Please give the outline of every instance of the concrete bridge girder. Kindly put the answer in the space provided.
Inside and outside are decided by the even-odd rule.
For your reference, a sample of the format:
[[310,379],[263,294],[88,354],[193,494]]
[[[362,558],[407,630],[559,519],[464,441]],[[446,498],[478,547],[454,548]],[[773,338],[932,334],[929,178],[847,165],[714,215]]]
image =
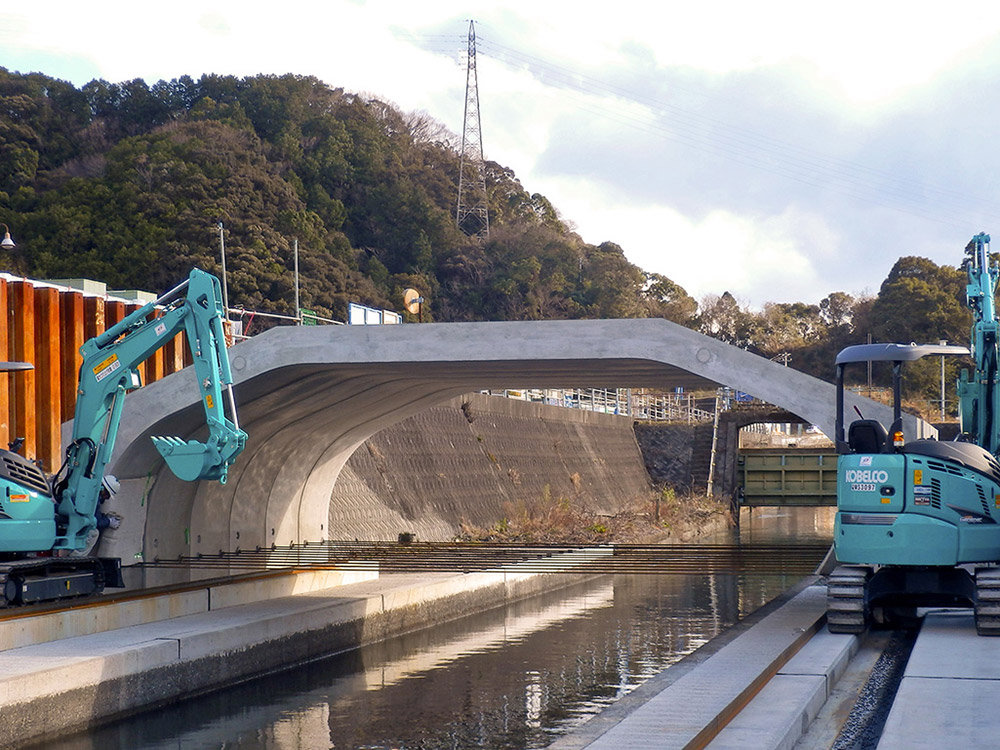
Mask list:
[[[211,482],[185,483],[173,477],[151,445],[149,435],[160,434],[192,439],[203,433],[200,395],[189,371],[174,374],[129,395],[111,470],[122,479],[125,509],[128,531],[105,543],[103,552],[130,560],[140,553],[148,559],[338,537],[328,520],[330,492],[349,455],[371,435],[426,408],[471,391],[508,387],[698,387],[728,385],[788,410],[833,435],[834,386],[661,319],[632,319],[403,325],[393,326],[276,328],[230,349],[241,426],[250,434],[246,450],[231,469],[228,485]],[[867,417],[890,423],[891,411],[882,404],[848,394],[848,408],[857,405]],[[905,425],[908,435],[929,436],[934,428],[910,416]]]

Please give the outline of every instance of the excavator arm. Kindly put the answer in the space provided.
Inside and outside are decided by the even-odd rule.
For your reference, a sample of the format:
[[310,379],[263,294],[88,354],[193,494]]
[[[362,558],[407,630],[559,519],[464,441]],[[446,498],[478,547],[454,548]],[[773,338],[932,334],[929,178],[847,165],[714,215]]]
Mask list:
[[[126,393],[141,385],[136,367],[182,331],[186,331],[206,419],[209,435],[205,442],[158,436],[151,439],[171,470],[183,480],[214,479],[226,482],[228,468],[245,446],[247,434],[239,428],[232,391],[232,378],[224,340],[220,286],[216,277],[195,268],[187,280],[156,300],[144,306],[81,347],[82,360],[72,437],[65,464],[56,479],[54,490],[58,516],[64,520],[65,532],[56,536],[55,549],[82,549],[88,532],[94,527],[101,481],[114,449]],[[230,418],[226,416],[225,401],[229,403]]]
[[962,431],[972,436],[974,442],[995,455],[1000,451],[1000,388],[998,384],[998,363],[1000,352],[1000,326],[997,321],[994,297],[1000,270],[989,258],[989,235],[979,234],[974,237],[966,249],[969,258],[966,262],[969,279],[966,290],[967,304],[974,314],[971,339],[975,370],[972,375],[966,370],[962,371],[958,386]]

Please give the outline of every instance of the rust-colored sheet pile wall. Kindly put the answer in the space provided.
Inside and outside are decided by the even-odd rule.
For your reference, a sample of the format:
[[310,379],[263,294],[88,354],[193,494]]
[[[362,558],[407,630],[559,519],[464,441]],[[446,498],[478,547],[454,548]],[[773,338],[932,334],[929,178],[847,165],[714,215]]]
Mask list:
[[[81,357],[79,350],[84,341],[101,333],[140,307],[142,303],[86,294],[81,291],[30,280],[0,277],[0,310],[6,310],[6,325],[0,327],[0,359],[34,364],[33,370],[0,373],[0,447],[5,447],[16,438],[24,437],[23,456],[42,461],[44,470],[51,473],[58,469],[62,461],[60,438],[61,424],[73,418]],[[188,363],[182,333],[138,367],[142,383],[151,382],[182,368]]]

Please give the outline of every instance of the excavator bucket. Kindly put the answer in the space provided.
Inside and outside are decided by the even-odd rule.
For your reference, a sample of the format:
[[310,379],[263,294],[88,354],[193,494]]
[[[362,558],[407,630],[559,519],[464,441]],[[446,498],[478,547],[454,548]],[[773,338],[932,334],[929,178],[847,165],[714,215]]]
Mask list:
[[204,479],[219,479],[224,482],[226,477],[228,465],[215,447],[196,441],[185,441],[176,437],[153,436],[151,440],[173,473],[179,478],[186,481],[192,481]]

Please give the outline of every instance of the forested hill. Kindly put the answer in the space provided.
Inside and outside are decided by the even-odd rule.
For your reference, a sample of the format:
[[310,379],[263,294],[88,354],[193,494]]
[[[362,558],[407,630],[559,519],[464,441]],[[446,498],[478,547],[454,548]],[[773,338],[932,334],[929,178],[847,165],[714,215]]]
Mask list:
[[87,277],[105,280],[114,287],[164,289],[195,265],[219,272],[217,222],[225,223],[230,304],[288,313],[292,304],[292,241],[299,239],[302,305],[343,320],[348,300],[399,310],[403,288],[414,287],[425,295],[424,319],[455,320],[668,315],[682,321],[694,315],[696,303],[668,280],[642,273],[613,243],[591,246],[567,229],[544,196],[527,193],[510,169],[487,163],[491,240],[483,246],[456,229],[454,221],[459,167],[455,137],[425,115],[406,115],[389,104],[333,89],[313,77],[283,76],[182,78],[149,86],[140,79],[116,85],[96,80],[81,88],[38,74],[22,75],[1,71],[0,76],[0,219],[15,228],[23,270],[40,278]]
[[[18,245],[3,267],[39,278],[89,277],[106,281],[113,288],[167,289],[196,265],[219,274],[218,222],[225,224],[230,305],[282,313],[293,312],[292,241],[298,238],[303,306],[342,320],[349,300],[401,311],[403,288],[414,287],[425,296],[424,318],[442,321],[557,318],[662,316],[771,357],[790,357],[790,365],[829,378],[836,348],[863,340],[965,341],[968,316],[961,305],[962,273],[919,258],[901,258],[875,297],[858,299],[837,291],[818,304],[769,304],[760,312],[745,311],[729,293],[704,299],[700,306],[672,280],[631,265],[615,243],[587,244],[566,225],[546,197],[524,189],[511,169],[488,161],[486,174],[491,233],[483,244],[455,228],[459,140],[428,115],[403,113],[389,103],[332,88],[315,78],[292,75],[241,78],[211,75],[148,84],[139,79],[116,84],[97,79],[80,88],[38,73],[18,74],[0,68],[0,220],[11,227]],[[691,252],[692,248],[664,248],[664,252]]]

